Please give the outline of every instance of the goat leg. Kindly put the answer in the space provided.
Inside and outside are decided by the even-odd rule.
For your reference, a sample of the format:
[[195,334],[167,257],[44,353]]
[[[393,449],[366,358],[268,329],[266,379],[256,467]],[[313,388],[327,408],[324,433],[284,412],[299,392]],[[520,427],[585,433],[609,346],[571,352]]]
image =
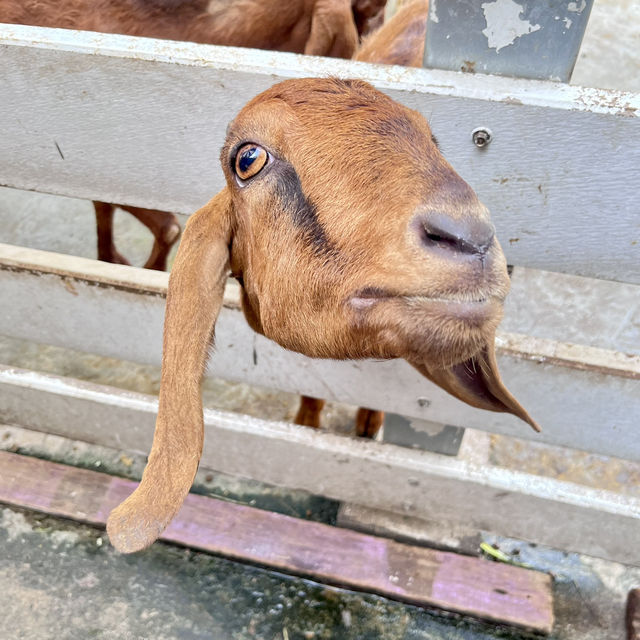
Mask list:
[[312,14],[310,34],[305,46],[304,53],[308,55],[319,55],[350,59],[355,53],[358,46],[358,33],[354,21],[349,0],[316,0]]
[[[325,400],[315,398],[307,396],[301,396],[299,408],[294,421],[295,424],[316,428],[320,427],[321,412],[325,405]],[[363,408],[359,408],[355,419],[356,433],[358,437],[374,439],[383,424],[384,418],[384,412]]]
[[163,271],[166,270],[168,257],[171,249],[180,236],[181,228],[175,215],[171,213],[167,212],[130,206],[118,205],[125,211],[132,215],[148,228],[154,237],[154,242],[151,253],[143,268]]
[[113,214],[115,209],[114,205],[108,203],[93,201],[96,216],[97,232],[97,254],[98,260],[118,264],[130,265],[129,261],[116,250],[113,238]]

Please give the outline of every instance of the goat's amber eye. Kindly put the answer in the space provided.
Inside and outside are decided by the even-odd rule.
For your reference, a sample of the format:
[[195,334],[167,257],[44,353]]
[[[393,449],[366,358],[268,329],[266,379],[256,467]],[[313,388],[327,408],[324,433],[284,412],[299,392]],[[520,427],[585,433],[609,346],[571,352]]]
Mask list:
[[239,149],[235,161],[235,171],[238,177],[242,180],[247,180],[258,174],[264,167],[267,164],[268,156],[267,152],[261,147],[254,144],[246,144]]

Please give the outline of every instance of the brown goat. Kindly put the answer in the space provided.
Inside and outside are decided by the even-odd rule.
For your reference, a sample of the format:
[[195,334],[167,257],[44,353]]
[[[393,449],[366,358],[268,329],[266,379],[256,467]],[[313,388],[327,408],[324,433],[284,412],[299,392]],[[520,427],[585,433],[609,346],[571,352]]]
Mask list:
[[[85,30],[234,46],[251,47],[348,58],[353,55],[358,44],[358,35],[354,20],[365,26],[368,20],[384,3],[380,0],[353,0],[353,13],[350,0],[192,0],[1,0],[0,5],[0,22]],[[153,248],[144,266],[149,269],[166,270],[169,252],[181,233],[177,218],[171,213],[124,205],[94,202],[96,216],[98,260],[123,264],[130,264],[116,249],[113,238],[113,215],[117,207],[128,212],[149,228],[154,237]]]
[[471,406],[514,414],[536,428],[535,422],[505,388],[498,373],[493,344],[509,283],[505,260],[486,209],[440,153],[422,115],[399,104],[365,82],[330,79],[303,79],[281,82],[250,101],[230,125],[220,158],[228,186],[189,219],[170,278],[166,309],[159,409],[152,451],[139,488],[109,516],[108,531],[114,546],[129,553],[153,543],[175,514],[189,490],[198,465],[204,436],[200,386],[229,272],[242,284],[242,307],[250,327],[284,347],[319,359],[404,358],[426,377]]

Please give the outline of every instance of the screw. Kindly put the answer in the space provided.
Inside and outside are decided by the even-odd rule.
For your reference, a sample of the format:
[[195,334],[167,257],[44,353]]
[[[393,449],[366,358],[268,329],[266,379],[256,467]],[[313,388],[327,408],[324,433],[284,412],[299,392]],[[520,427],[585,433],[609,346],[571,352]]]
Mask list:
[[472,131],[472,139],[475,145],[479,148],[484,148],[491,142],[492,138],[492,134],[489,128],[483,127],[478,127]]

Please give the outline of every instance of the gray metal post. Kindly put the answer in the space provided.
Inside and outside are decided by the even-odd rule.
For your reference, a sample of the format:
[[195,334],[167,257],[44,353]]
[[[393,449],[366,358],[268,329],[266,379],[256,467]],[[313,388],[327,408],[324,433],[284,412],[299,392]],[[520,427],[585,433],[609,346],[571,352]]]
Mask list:
[[424,61],[424,67],[566,82],[570,79],[593,4],[593,0],[491,0],[430,0]]
[[[482,73],[568,82],[572,73],[593,4],[593,0],[484,0],[430,0],[424,59],[425,67],[473,73]],[[457,455],[465,428],[439,425],[422,421],[417,421],[395,414],[386,414],[383,441],[453,455]],[[472,132],[474,142],[480,150],[491,142],[491,132],[482,126]],[[397,9],[397,2],[389,0],[387,11],[389,18]]]

